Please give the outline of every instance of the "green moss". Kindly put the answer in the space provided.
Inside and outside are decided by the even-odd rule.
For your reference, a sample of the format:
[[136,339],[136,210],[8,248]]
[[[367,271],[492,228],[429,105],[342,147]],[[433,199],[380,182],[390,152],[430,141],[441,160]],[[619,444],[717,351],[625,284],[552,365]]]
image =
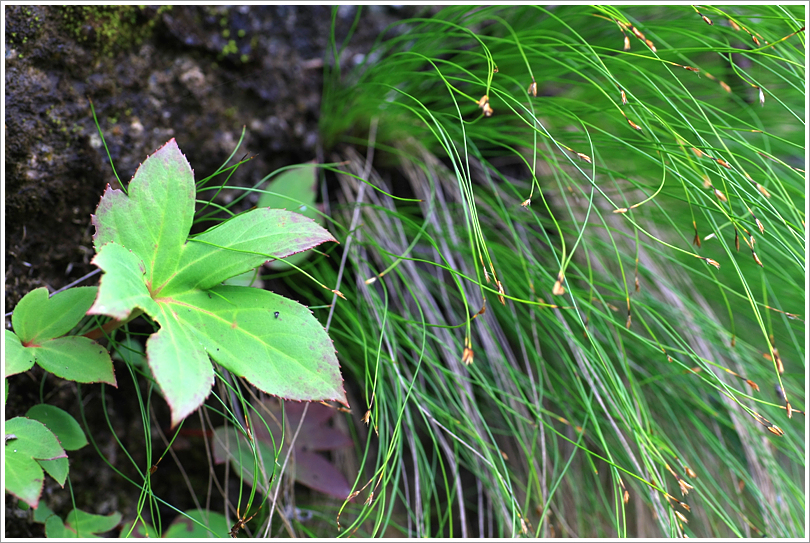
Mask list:
[[238,48],[235,40],[229,40],[227,45],[223,48],[222,53],[223,55],[234,54],[238,52]]
[[[146,11],[144,6],[127,5],[107,6],[84,5],[82,6],[63,6],[63,28],[80,42],[85,43],[90,41],[90,34],[95,36],[93,40],[103,56],[113,57],[119,52],[140,44],[153,33],[154,21],[171,6],[163,6],[152,12]],[[91,26],[95,33],[89,33],[85,30],[87,26]]]

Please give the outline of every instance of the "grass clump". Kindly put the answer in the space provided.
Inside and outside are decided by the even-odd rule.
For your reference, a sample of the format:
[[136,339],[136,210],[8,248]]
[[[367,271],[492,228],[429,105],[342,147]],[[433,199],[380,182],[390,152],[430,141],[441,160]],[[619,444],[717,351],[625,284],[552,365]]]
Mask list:
[[[802,533],[804,461],[804,208],[804,13],[795,6],[675,7],[502,6],[478,8],[453,6],[428,17],[402,21],[408,31],[380,41],[365,65],[350,73],[328,70],[322,121],[323,138],[337,151],[330,161],[349,161],[332,214],[343,231],[345,266],[338,289],[348,298],[329,310],[330,330],[347,373],[366,385],[351,403],[370,427],[359,426],[361,468],[356,487],[366,504],[348,504],[339,522],[356,535],[605,537],[609,536],[794,537]],[[329,286],[340,279],[333,266],[321,259],[313,276]],[[368,148],[365,158],[351,147]]]

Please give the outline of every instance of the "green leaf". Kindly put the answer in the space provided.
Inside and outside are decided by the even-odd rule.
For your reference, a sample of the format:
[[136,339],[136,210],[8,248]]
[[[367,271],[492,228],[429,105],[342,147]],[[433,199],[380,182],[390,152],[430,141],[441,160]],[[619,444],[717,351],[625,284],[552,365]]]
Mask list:
[[[266,188],[266,192],[260,196],[257,207],[267,207],[294,211],[312,219],[322,226],[324,222],[324,217],[316,211],[317,181],[317,168],[313,165],[307,165],[282,172],[270,182]],[[283,260],[274,260],[268,264],[270,268],[278,270],[291,269],[290,263],[297,265],[309,257],[309,253],[291,255]]]
[[144,263],[145,283],[153,290],[157,290],[175,274],[181,253],[193,221],[195,196],[195,187],[192,170],[173,138],[149,157],[137,170],[128,187],[128,195],[119,190],[107,188],[92,219],[96,232],[92,240],[97,250],[108,242],[114,242],[134,252]]
[[111,359],[109,353],[98,343],[85,337],[79,336],[67,336],[43,342],[42,346],[28,348],[33,352],[36,362],[44,369],[59,377],[77,382],[88,383],[104,382],[113,386],[117,386]]
[[238,275],[225,280],[223,284],[231,286],[238,286],[260,288],[260,289],[264,287],[264,283],[255,269]]
[[47,473],[63,487],[65,483],[69,469],[68,458],[59,458],[51,460],[35,460],[43,469]]
[[226,279],[253,269],[272,259],[285,257],[310,248],[327,241],[336,241],[328,232],[310,219],[298,214],[276,209],[258,208],[239,215],[189,240],[180,263],[177,274],[160,294],[165,296],[195,288],[204,290],[219,284]]
[[67,290],[48,298],[47,289],[42,287],[28,293],[16,306],[12,319],[16,334],[6,330],[6,376],[26,371],[36,362],[44,369],[61,378],[85,383],[102,382],[116,386],[112,361],[107,351],[96,342],[83,336],[63,336],[77,325],[87,313],[98,291],[97,287],[78,287]]
[[221,281],[258,267],[269,259],[287,256],[335,239],[314,221],[288,211],[260,208],[241,214],[185,242],[194,210],[194,179],[190,168],[173,139],[143,163],[129,185],[129,195],[108,188],[93,219],[97,229],[94,241],[98,253],[92,261],[105,271],[95,304],[87,312],[124,320],[138,307],[157,321],[162,328],[147,341],[148,363],[171,408],[173,426],[200,406],[211,391],[214,373],[209,357],[268,393],[299,400],[335,400],[347,403],[332,343],[323,328],[305,307],[274,294],[256,289],[220,286]]
[[294,400],[345,400],[342,382],[332,342],[318,321],[307,308],[289,299],[268,291],[238,287],[220,286],[211,289],[212,297],[200,291],[182,294],[162,304],[166,315],[177,316],[177,321],[167,320],[166,328],[178,324],[193,334],[200,348],[205,349],[214,360],[237,375],[243,377],[266,393]]
[[45,523],[45,532],[47,538],[62,539],[72,538],[61,519],[57,515],[53,515],[48,517]]
[[159,319],[162,326],[161,330],[151,336],[147,343],[147,357],[153,374],[171,408],[173,426],[198,408],[209,394],[214,382],[214,371],[205,350],[195,336],[195,332],[176,319],[176,315],[168,312]]
[[97,293],[97,287],[75,287],[53,295],[49,298],[47,287],[40,287],[26,294],[15,307],[12,317],[12,324],[15,332],[25,346],[40,343],[46,340],[62,336],[67,333],[79,323],[93,303]]
[[[190,519],[181,515],[177,516],[163,535],[164,538],[185,538],[193,540],[207,538],[223,538],[228,536],[229,530],[227,519],[221,514],[203,510],[192,510],[185,513]],[[191,519],[196,520],[209,528],[207,528],[199,525]]]
[[[41,523],[45,523],[50,516],[55,515],[55,513],[50,509],[45,502],[40,503],[38,508],[34,510],[34,514],[33,518],[34,522]],[[24,503],[23,501],[19,503]]]
[[121,513],[117,512],[105,516],[88,513],[74,508],[66,517],[64,522],[58,516],[54,515],[47,518],[45,525],[46,537],[51,538],[67,539],[70,538],[98,538],[98,534],[110,531],[116,527],[120,522],[122,517]]
[[111,357],[115,360],[119,360],[142,369],[148,370],[148,366],[143,345],[132,336],[127,336],[116,344],[115,351]]
[[150,525],[146,523],[141,519],[134,522],[130,521],[122,525],[119,538],[152,538],[158,536],[157,531]]
[[35,357],[33,351],[23,346],[18,336],[13,332],[9,330],[4,330],[5,348],[5,375],[6,377],[27,371],[35,364]]
[[125,320],[136,306],[152,316],[158,313],[157,305],[153,299],[145,282],[145,268],[143,260],[130,250],[115,242],[110,242],[103,246],[97,246],[97,253],[91,262],[105,271],[96,301],[89,310],[89,314],[107,315],[120,320]]
[[85,434],[76,420],[67,412],[55,406],[44,404],[39,404],[30,408],[26,414],[27,418],[41,422],[52,432],[56,435],[62,446],[66,450],[76,450],[81,448],[88,444]]
[[323,218],[315,209],[317,182],[317,169],[312,163],[284,171],[269,182],[265,190],[260,197],[256,207],[268,207],[276,209],[286,209],[297,212],[322,224]]
[[118,511],[109,515],[98,515],[89,513],[78,509],[74,509],[65,517],[65,526],[76,534],[74,537],[86,537],[90,534],[104,533],[113,529],[121,522],[122,515]]
[[55,436],[40,422],[20,417],[16,417],[6,422],[6,436],[13,434],[17,438],[6,440],[4,447],[5,477],[5,490],[35,508],[37,507],[44,480],[44,475],[41,467],[35,460],[49,460],[68,457]]

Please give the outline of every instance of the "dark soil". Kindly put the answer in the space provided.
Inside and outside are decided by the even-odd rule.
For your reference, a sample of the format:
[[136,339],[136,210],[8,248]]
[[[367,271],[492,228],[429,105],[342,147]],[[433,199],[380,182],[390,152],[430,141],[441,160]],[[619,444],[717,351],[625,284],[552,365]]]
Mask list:
[[[316,159],[323,72],[332,20],[330,6],[178,6],[171,8],[127,6],[6,6],[5,11],[6,38],[5,79],[5,311],[10,311],[28,291],[45,285],[53,292],[94,270],[91,216],[107,184],[119,185],[89,110],[92,101],[117,174],[125,184],[145,157],[174,136],[199,178],[214,172],[235,149],[244,126],[247,131],[236,158],[246,154],[256,157],[239,169],[230,182],[250,187],[278,167]],[[105,394],[107,416],[139,466],[145,466],[143,428],[134,385],[124,365],[116,364],[118,388],[82,385],[81,396],[92,436],[103,455],[128,478],[137,475],[108,428],[100,395]],[[138,490],[102,462],[95,448],[88,446],[70,454],[70,476],[77,507],[99,515],[120,511],[126,521],[135,518]],[[5,419],[24,415],[27,409],[40,401],[40,384],[47,402],[61,407],[81,421],[76,385],[47,375],[37,368],[11,379]],[[389,23],[414,12],[414,8],[374,7],[363,9],[356,32],[341,56],[341,65],[350,69]],[[199,496],[205,496],[209,464],[202,443],[190,440],[175,446]],[[7,495],[5,537],[44,537],[43,525],[30,522],[30,512],[20,511],[16,499]],[[178,508],[194,509],[179,473],[167,469],[155,491]],[[70,491],[47,477],[42,499],[61,517],[73,508]],[[336,37],[339,45],[352,25],[357,9],[344,5],[337,10]],[[164,450],[158,436],[154,435],[154,450]],[[158,413],[158,420],[168,421],[167,413]],[[84,284],[97,284],[97,275]]]

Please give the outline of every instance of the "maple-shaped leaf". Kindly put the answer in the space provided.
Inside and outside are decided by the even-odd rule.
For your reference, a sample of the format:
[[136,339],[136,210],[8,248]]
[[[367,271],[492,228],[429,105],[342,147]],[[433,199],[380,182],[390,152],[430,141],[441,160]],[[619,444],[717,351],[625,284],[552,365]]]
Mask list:
[[289,211],[257,208],[236,216],[196,236],[189,237],[195,206],[195,184],[192,170],[173,139],[144,161],[129,184],[127,193],[107,187],[93,218],[96,255],[92,262],[105,271],[96,300],[88,313],[126,319],[137,307],[158,322],[162,328],[148,339],[146,352],[149,365],[171,409],[172,427],[199,407],[210,393],[215,375],[209,358],[269,394],[296,400],[333,400],[347,404],[334,347],[323,327],[306,307],[272,292],[252,288],[221,285],[224,280],[258,267],[267,261],[301,252],[327,241],[336,241],[329,232],[310,219]]

